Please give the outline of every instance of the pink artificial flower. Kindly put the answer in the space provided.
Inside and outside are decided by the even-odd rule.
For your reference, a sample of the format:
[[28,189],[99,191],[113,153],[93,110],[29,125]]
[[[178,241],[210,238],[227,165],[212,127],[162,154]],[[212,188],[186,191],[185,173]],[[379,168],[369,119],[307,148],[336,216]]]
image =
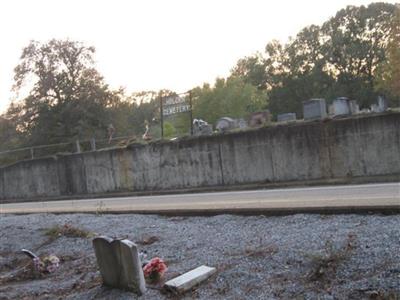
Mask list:
[[162,277],[167,270],[167,267],[164,261],[158,257],[154,257],[156,258],[151,259],[149,263],[145,265],[143,269],[144,275],[146,277],[157,275],[160,277]]

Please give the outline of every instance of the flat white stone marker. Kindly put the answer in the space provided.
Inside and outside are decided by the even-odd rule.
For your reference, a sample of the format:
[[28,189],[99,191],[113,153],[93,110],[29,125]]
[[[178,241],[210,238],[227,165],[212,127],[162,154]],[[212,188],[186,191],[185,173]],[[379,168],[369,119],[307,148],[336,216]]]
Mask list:
[[205,280],[215,273],[216,273],[216,268],[205,266],[204,265],[197,268],[179,276],[165,283],[165,287],[173,292],[182,293],[191,289],[191,288]]

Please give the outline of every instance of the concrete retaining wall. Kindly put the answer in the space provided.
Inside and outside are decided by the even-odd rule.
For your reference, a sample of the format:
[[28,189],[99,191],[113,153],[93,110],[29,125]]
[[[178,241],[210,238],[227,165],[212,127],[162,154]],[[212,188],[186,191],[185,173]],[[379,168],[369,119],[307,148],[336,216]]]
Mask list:
[[157,142],[146,145],[131,145],[126,148],[23,161],[0,169],[0,200],[37,198],[133,191],[147,191],[258,183],[327,179],[351,177],[389,175],[400,175],[400,113],[392,113],[364,116],[336,120],[305,122],[287,125],[280,125],[261,129],[215,136],[194,138],[171,142]]

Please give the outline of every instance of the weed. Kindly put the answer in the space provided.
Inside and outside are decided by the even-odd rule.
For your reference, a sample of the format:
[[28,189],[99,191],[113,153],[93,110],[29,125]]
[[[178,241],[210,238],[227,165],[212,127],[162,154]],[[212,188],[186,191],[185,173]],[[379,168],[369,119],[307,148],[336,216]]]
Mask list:
[[253,245],[245,248],[244,251],[234,252],[225,252],[225,255],[230,256],[243,256],[256,258],[257,257],[263,257],[270,256],[278,252],[278,247],[275,245],[265,245],[262,237],[259,237],[257,244],[258,245]]
[[99,201],[97,204],[96,211],[96,216],[100,216],[108,209],[106,209],[103,201]]
[[344,246],[338,249],[335,249],[330,241],[326,241],[326,250],[324,254],[318,254],[310,255],[313,268],[308,277],[312,281],[322,281],[331,279],[336,276],[336,271],[339,265],[344,261],[350,257],[351,253],[355,246],[355,235],[350,232]]
[[270,245],[264,246],[260,245],[259,247],[254,247],[245,249],[245,255],[251,257],[263,257],[272,255],[278,252],[278,248],[274,245]]
[[90,232],[86,230],[75,227],[68,223],[67,223],[63,225],[56,225],[46,230],[45,234],[51,239],[54,240],[62,236],[69,237],[84,238],[88,238],[93,236],[94,235]]
[[150,245],[156,242],[160,241],[160,238],[156,236],[152,236],[148,237],[142,238],[142,240],[136,242],[137,244],[144,245]]
[[263,257],[270,256],[278,252],[278,247],[275,245],[265,245],[262,237],[259,237],[258,244],[258,245],[253,246],[245,248],[245,255],[249,257]]

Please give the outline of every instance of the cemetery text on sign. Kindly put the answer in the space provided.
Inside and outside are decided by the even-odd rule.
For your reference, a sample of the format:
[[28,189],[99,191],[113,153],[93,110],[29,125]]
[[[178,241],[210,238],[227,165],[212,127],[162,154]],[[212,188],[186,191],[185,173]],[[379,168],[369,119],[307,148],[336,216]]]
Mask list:
[[165,98],[165,102],[163,108],[163,115],[166,116],[182,112],[187,112],[191,110],[190,104],[186,103],[186,99],[182,97],[176,96],[170,96]]

